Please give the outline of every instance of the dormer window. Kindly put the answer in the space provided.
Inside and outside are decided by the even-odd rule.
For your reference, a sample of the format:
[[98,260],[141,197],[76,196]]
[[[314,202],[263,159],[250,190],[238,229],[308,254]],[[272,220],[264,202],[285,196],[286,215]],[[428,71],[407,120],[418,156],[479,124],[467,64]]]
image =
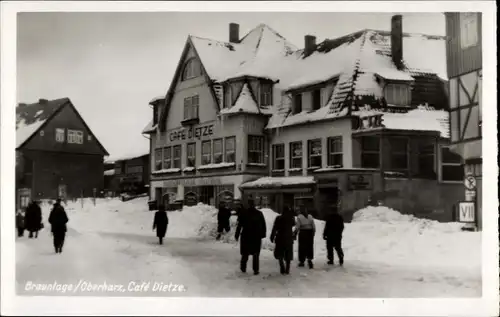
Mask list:
[[302,112],[302,94],[300,93],[293,95],[293,97],[292,114],[296,114]]
[[272,84],[270,83],[261,83],[260,88],[260,92],[259,90],[260,96],[260,106],[262,107],[271,106],[272,104]]
[[200,62],[195,58],[191,58],[186,62],[183,70],[182,79],[183,81],[186,80],[197,77],[202,75]]
[[321,102],[321,88],[320,90],[319,88],[312,91],[312,109],[313,111],[318,110],[320,109],[322,105]]
[[390,83],[385,86],[384,93],[387,104],[391,105],[404,106],[409,106],[411,103],[411,90],[409,84],[402,84]]
[[154,105],[153,108],[153,125],[157,124],[158,122],[158,105]]
[[465,12],[460,14],[460,38],[461,46],[463,49],[474,46],[478,45],[478,14],[473,12]]

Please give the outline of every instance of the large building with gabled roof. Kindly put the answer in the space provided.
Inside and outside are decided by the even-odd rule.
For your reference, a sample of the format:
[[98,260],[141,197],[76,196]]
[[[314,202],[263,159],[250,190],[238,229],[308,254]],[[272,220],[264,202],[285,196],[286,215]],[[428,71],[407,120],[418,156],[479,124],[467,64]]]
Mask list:
[[403,33],[402,16],[394,16],[391,21],[391,31],[363,30],[335,39],[326,39],[317,45],[315,35],[304,36],[304,48],[300,49],[267,25],[260,24],[240,39],[238,24],[229,25],[229,41],[219,41],[189,36],[187,40],[171,84],[165,96],[152,100],[153,119],[142,132],[151,136],[151,196],[159,200],[214,203],[223,197],[255,196],[260,204],[279,209],[284,205],[306,204],[311,212],[320,216],[322,210],[339,204],[344,212],[353,211],[369,203],[381,200],[395,208],[441,220],[451,220],[459,186],[455,183],[463,177],[455,163],[456,155],[447,148],[449,136],[449,122],[445,48],[445,37]]
[[103,180],[104,158],[108,153],[81,116],[69,98],[63,98],[52,100],[41,99],[37,102],[30,104],[20,103],[16,109],[16,176],[17,202],[20,207],[24,207],[29,199],[54,199],[59,197],[69,199],[83,196],[91,198],[94,194],[99,195],[103,187]]

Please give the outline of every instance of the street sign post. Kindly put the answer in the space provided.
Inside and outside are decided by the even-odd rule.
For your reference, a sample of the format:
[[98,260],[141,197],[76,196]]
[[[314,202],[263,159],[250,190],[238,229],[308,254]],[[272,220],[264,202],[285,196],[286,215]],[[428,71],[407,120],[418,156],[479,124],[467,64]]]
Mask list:
[[464,179],[464,184],[467,190],[475,190],[477,185],[477,181],[474,175],[469,173],[469,174],[466,175]]

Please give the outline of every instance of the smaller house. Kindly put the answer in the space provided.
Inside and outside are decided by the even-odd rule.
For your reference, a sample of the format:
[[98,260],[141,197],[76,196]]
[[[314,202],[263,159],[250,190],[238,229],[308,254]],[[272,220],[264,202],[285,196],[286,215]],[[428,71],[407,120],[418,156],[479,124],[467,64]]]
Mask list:
[[109,190],[120,193],[127,193],[140,194],[148,192],[149,184],[149,154],[137,155],[139,156],[122,157],[113,161],[113,168],[105,171],[105,178],[109,179]]
[[32,198],[43,199],[60,197],[66,199],[82,197],[91,197],[101,192],[103,188],[103,182],[104,156],[109,155],[68,97],[54,100],[41,99],[37,102],[32,104],[20,103],[16,109],[16,202],[21,208]]

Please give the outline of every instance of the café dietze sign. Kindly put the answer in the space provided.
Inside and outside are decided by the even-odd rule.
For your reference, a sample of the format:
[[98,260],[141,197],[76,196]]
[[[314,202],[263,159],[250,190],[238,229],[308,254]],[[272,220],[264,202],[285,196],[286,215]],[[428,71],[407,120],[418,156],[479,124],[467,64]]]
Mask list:
[[170,141],[189,140],[196,139],[200,139],[212,136],[214,133],[214,124],[205,125],[205,126],[185,128],[179,130],[173,131],[168,134],[168,138]]

